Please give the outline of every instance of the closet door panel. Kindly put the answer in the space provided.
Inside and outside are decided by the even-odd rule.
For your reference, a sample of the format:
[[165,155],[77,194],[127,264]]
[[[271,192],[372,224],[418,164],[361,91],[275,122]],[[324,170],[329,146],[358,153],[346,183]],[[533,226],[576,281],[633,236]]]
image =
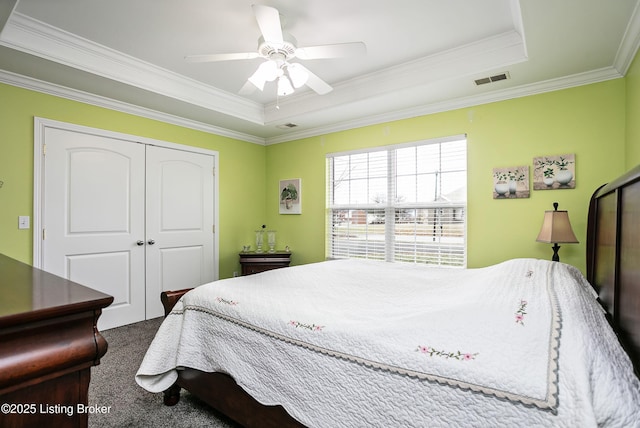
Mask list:
[[[195,246],[164,248],[159,250],[160,256],[160,273],[161,285],[163,290],[177,290],[185,288],[185,284],[201,285],[206,282],[210,282],[209,278],[204,277],[203,274],[206,270],[203,265],[205,256],[205,249],[201,246],[197,245]],[[181,269],[176,269],[177,265]]]
[[213,228],[214,214],[214,161],[213,156],[153,146],[148,146],[147,151],[146,178],[146,227],[147,319],[163,315],[163,309],[158,296],[163,291],[193,287],[212,281],[214,277],[214,232]]
[[113,296],[115,302],[104,310],[99,322],[100,330],[145,320],[145,249],[137,243],[144,239],[145,147],[141,144],[82,132],[51,128],[46,129],[47,150],[44,163],[44,183],[42,261],[42,269]]

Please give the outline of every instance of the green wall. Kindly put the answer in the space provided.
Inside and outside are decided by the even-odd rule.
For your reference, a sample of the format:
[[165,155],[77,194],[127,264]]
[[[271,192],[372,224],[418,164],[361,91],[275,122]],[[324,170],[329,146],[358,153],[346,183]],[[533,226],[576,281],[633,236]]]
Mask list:
[[630,169],[639,164],[640,164],[640,55],[636,55],[636,57],[627,73],[625,78],[626,82],[626,169]]
[[[33,215],[33,120],[35,116],[219,151],[219,200],[220,278],[228,277],[239,268],[237,254],[242,245],[253,244],[253,230],[263,224],[278,231],[278,247],[291,246],[294,265],[320,261],[325,258],[325,154],[335,152],[467,133],[468,139],[468,267],[480,267],[515,257],[551,258],[550,245],[535,242],[544,212],[557,200],[561,209],[567,209],[580,244],[563,246],[560,252],[561,260],[584,269],[587,204],[593,189],[640,163],[640,124],[630,119],[640,113],[640,66],[637,59],[626,78],[398,121],[267,146],[239,141],[6,85],[0,85],[0,179],[4,184],[0,191],[0,252],[29,263],[32,259],[32,231],[16,229],[18,215]],[[529,199],[497,200],[492,199],[492,168],[531,165],[533,156],[576,154],[576,189],[532,192]],[[302,215],[278,215],[279,179],[302,178]]]
[[238,251],[251,236],[250,227],[264,221],[265,194],[264,190],[265,162],[265,146],[236,140],[73,101],[7,85],[0,84],[0,180],[4,183],[0,190],[0,253],[28,263],[32,263],[32,230],[21,230],[17,228],[19,215],[33,216],[33,140],[34,116],[181,144],[219,151],[219,222],[217,229],[219,240],[220,277],[228,277],[239,268]]
[[[564,246],[560,251],[561,260],[585,270],[587,208],[590,196],[597,187],[625,171],[625,80],[618,79],[601,83],[377,125],[290,142],[267,146],[267,224],[278,231],[279,245],[289,245],[293,252],[293,263],[299,264],[323,260],[325,256],[325,157],[327,153],[466,133],[468,140],[468,221],[467,242],[469,267],[480,267],[517,257],[551,258],[552,252],[550,245],[536,242],[544,211],[551,209],[553,201],[558,201],[561,209],[568,209],[573,228],[581,244]],[[530,199],[494,200],[492,196],[492,171],[494,167],[529,165],[531,174],[532,158],[537,156],[569,154],[576,155],[576,189],[531,192]],[[302,178],[302,215],[278,215],[278,179]]]

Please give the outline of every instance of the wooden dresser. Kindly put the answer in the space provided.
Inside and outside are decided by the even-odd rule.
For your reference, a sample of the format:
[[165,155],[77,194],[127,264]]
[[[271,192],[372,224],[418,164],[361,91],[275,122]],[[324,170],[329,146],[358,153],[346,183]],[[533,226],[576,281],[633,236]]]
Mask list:
[[272,253],[266,252],[259,253],[253,252],[242,252],[239,254],[240,258],[240,262],[242,269],[242,275],[248,275],[270,270],[289,266],[291,261],[291,252],[287,251],[277,251]]
[[91,367],[97,365],[107,350],[107,343],[97,329],[97,321],[103,309],[112,303],[113,297],[45,272],[0,254],[0,427],[87,427],[89,411],[98,412],[105,409],[91,409],[87,404]]

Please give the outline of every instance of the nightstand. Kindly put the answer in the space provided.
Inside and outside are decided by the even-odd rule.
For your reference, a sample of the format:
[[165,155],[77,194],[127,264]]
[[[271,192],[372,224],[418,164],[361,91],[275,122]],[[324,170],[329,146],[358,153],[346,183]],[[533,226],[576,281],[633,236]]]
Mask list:
[[291,256],[291,252],[283,251],[277,251],[273,253],[265,252],[260,253],[252,252],[242,252],[239,254],[242,271],[242,275],[248,275],[279,268],[288,267],[290,264]]

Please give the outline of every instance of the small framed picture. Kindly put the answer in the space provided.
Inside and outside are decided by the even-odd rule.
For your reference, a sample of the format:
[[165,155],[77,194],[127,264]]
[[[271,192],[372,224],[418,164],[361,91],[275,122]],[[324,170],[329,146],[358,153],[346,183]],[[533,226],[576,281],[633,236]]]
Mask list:
[[534,190],[546,190],[569,189],[574,189],[576,184],[575,177],[575,154],[565,154],[567,155],[538,157],[533,159],[534,173]]
[[514,166],[516,167],[500,168],[493,168],[493,199],[529,198],[530,194],[529,181],[529,166]]
[[279,214],[301,214],[301,181],[300,177],[295,179],[287,179],[279,181]]

